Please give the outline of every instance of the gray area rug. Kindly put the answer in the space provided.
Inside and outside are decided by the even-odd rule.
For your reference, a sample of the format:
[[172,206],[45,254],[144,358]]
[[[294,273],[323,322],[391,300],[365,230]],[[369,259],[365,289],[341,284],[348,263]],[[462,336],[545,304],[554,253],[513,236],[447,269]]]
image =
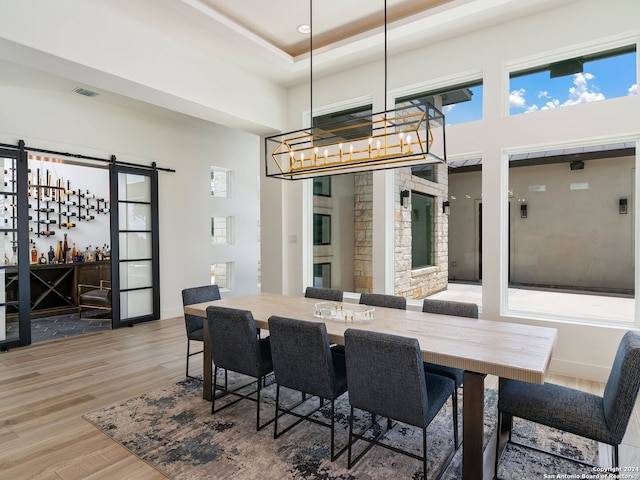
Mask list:
[[[244,400],[213,415],[209,412],[212,404],[202,399],[202,383],[192,380],[185,380],[115,405],[89,413],[83,417],[127,449],[172,479],[349,479],[423,479],[421,462],[376,446],[352,469],[347,469],[347,452],[332,463],[329,459],[330,430],[309,422],[303,422],[277,439],[273,438],[273,424],[255,432],[255,403]],[[500,466],[500,477],[506,479],[551,478],[547,475],[594,473],[590,468],[528,450],[510,446],[505,451]],[[598,444],[564,433],[522,422],[516,424],[515,431],[521,440],[597,462]],[[428,428],[428,479],[441,467],[453,447],[451,409],[449,402]],[[396,423],[384,441],[421,453],[421,431]],[[339,426],[336,436],[337,449],[348,442],[348,395],[343,395],[336,404]],[[485,446],[496,427],[496,409],[497,393],[493,390],[485,390]],[[275,386],[271,384],[263,390],[265,402],[261,410],[261,419],[271,419],[274,413]],[[449,480],[461,478],[461,448],[447,468],[443,478]],[[329,421],[328,406],[314,415]],[[285,415],[278,423],[284,427],[295,419]],[[301,394],[290,392],[292,402],[299,400]],[[353,446],[356,453],[364,447],[363,441]],[[363,425],[367,417],[360,413],[358,425]],[[310,401],[312,408],[319,404],[315,398]],[[216,401],[222,405],[227,399]]]

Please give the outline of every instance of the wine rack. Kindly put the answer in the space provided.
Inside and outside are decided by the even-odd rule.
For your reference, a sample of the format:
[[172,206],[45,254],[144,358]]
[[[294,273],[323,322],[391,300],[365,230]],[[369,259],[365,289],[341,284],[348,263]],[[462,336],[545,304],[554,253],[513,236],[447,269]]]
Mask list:
[[52,185],[50,171],[37,168],[34,176],[30,175],[29,192],[35,211],[33,217],[37,228],[34,235],[48,237],[56,235],[56,228],[69,230],[77,227],[80,222],[89,222],[95,219],[97,214],[109,214],[109,203],[106,199],[97,197],[88,190],[72,189],[70,181],[60,178]]

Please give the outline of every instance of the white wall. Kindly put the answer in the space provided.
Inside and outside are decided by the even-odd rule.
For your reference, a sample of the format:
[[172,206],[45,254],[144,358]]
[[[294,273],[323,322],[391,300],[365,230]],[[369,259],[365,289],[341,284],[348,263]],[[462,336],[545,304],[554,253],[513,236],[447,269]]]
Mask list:
[[[637,42],[640,35],[636,20],[640,12],[640,4],[634,0],[617,0],[605,3],[594,0],[585,0],[483,30],[461,33],[459,37],[411,51],[389,60],[389,90],[396,95],[422,88],[427,89],[475,76],[484,80],[484,120],[448,128],[447,134],[447,152],[449,156],[483,157],[482,188],[483,214],[483,318],[544,325],[558,328],[559,336],[551,367],[551,371],[591,378],[605,378],[618,342],[623,332],[619,329],[515,317],[506,312],[506,279],[507,237],[506,233],[507,183],[506,154],[522,150],[538,151],[556,146],[590,143],[609,143],[620,138],[633,139],[640,138],[640,96],[634,96],[515,117],[508,117],[508,68],[517,69],[583,53],[593,48],[599,50]],[[374,98],[374,110],[382,110],[382,86],[372,80],[377,65],[369,65],[314,80],[314,99],[317,107],[364,96]],[[308,87],[304,85],[290,90],[289,121],[290,128],[298,128],[301,112],[308,109]],[[288,218],[283,227],[291,236],[301,231],[305,221],[301,214]],[[285,291],[300,282],[300,277],[284,269],[283,287]],[[373,221],[384,222],[378,217],[385,212],[377,211]],[[285,197],[283,204],[294,202],[294,197]],[[387,190],[375,192],[382,197]]]
[[[226,296],[258,292],[257,276],[259,257],[258,226],[259,212],[259,136],[242,132],[158,110],[156,115],[149,114],[147,106],[137,110],[106,104],[96,99],[82,97],[67,91],[46,90],[3,84],[0,77],[0,143],[15,144],[21,138],[29,146],[94,156],[108,159],[113,154],[121,161],[150,165],[154,161],[162,168],[175,169],[175,173],[159,172],[161,317],[165,318],[183,314],[180,292],[183,288],[210,283],[210,265],[235,260],[236,272],[235,289]],[[210,192],[210,172],[213,165],[231,169],[234,174],[233,196],[229,199],[214,199]],[[235,244],[227,246],[211,245],[211,216],[235,216]]]

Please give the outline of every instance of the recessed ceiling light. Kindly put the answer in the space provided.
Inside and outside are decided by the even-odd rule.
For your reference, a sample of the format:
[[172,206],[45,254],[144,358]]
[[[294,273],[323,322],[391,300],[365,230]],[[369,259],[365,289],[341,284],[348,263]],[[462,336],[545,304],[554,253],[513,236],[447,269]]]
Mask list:
[[299,33],[304,34],[309,34],[311,30],[311,29],[310,25],[306,24],[299,25],[297,29]]

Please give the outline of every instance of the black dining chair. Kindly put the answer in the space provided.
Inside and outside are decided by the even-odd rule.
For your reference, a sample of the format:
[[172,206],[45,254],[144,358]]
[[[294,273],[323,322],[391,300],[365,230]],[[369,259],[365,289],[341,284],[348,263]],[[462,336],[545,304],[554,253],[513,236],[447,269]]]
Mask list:
[[[478,319],[478,305],[473,303],[433,299],[424,299],[422,312],[455,316]],[[424,362],[425,371],[429,373],[441,375],[454,380],[457,389],[462,386],[463,382],[464,370],[457,368],[440,365],[428,362]],[[454,391],[453,400],[453,405],[454,415],[458,415],[458,404],[457,395]],[[455,439],[456,448],[459,446],[459,440],[458,433],[456,430]]]
[[[186,378],[201,380],[197,377],[189,375],[189,363],[190,357],[204,352],[202,351],[190,352],[191,341],[204,342],[203,317],[192,315],[185,312],[184,314],[187,337]],[[189,305],[211,301],[220,300],[221,297],[218,285],[207,285],[203,286],[188,288],[182,290],[182,294],[183,308]]]
[[[572,388],[549,383],[537,384],[513,380],[508,380],[499,393],[498,410],[498,428],[499,438],[497,444],[495,470],[497,479],[500,456],[506,436],[508,442],[537,450],[538,448],[515,441],[512,437],[512,418],[516,417],[594,440],[612,446],[613,451],[612,462],[613,472],[618,472],[619,464],[619,446],[625,434],[637,397],[640,386],[640,333],[629,331],[621,339],[602,397]],[[579,459],[571,458],[576,462],[594,466]],[[556,453],[541,450],[545,453],[555,456],[561,456]]]
[[406,297],[386,294],[380,294],[363,292],[360,296],[359,303],[365,305],[383,307],[406,310]]
[[[256,415],[256,429],[259,430],[273,421],[272,419],[260,425],[261,388],[265,381],[265,376],[273,371],[273,366],[269,338],[259,338],[253,315],[250,311],[216,306],[209,306],[206,310],[209,327],[212,357],[215,366],[214,373],[212,404],[211,410],[212,414],[234,404],[243,399],[257,402]],[[247,393],[240,393],[249,385],[241,381],[241,385],[231,390],[228,384],[228,370],[256,379],[256,389]],[[218,388],[222,395],[232,395],[238,397],[236,400],[229,402],[216,410],[215,405]],[[224,385],[218,385],[218,369],[225,369],[225,378]]]
[[305,297],[309,298],[313,298],[327,301],[342,302],[343,300],[343,291],[339,289],[330,288],[307,287],[305,291]]
[[[372,447],[377,445],[422,461],[424,478],[427,478],[427,427],[451,396],[456,387],[452,380],[445,377],[424,372],[421,350],[418,339],[351,328],[345,331],[346,368],[351,410],[349,426],[348,469],[356,464]],[[422,455],[381,442],[384,435],[393,428],[393,420],[422,429]],[[359,433],[354,433],[354,409],[363,410],[372,414],[373,422]],[[365,436],[366,432],[373,427],[379,427],[375,419],[376,415],[387,417],[387,429],[379,428],[380,432],[372,438]],[[352,447],[358,439],[368,442],[368,446],[352,460]],[[441,468],[441,473],[445,470],[456,451],[455,445]],[[452,421],[454,431],[457,431],[457,417],[453,416]]]
[[[325,323],[311,322],[277,316],[273,316],[268,319],[274,372],[276,384],[276,396],[274,430],[274,438],[277,438],[305,420],[330,428],[331,432],[330,458],[332,462],[346,450],[346,444],[339,452],[335,454],[335,400],[347,391],[345,355],[332,353]],[[301,401],[289,406],[282,406],[281,386],[304,393]],[[324,406],[324,399],[330,400],[330,424],[311,416]],[[304,414],[296,412],[295,409],[315,397],[319,397],[319,407],[312,411]],[[278,432],[279,418],[286,414],[295,416],[298,420]]]

